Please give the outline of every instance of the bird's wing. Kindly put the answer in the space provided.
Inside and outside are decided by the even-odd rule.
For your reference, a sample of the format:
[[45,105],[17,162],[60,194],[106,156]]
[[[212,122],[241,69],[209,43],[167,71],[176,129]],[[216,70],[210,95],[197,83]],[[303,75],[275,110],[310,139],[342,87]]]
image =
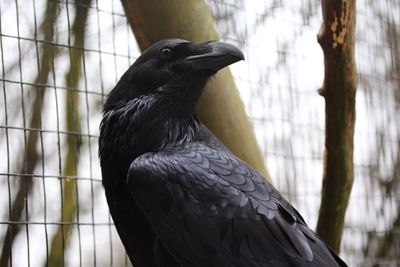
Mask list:
[[165,149],[161,151],[142,155],[131,164],[128,175],[128,188],[159,237],[182,266],[201,266],[205,264],[212,266],[289,266],[293,265],[318,266],[311,263],[336,263],[329,250],[307,227],[302,217],[280,194],[255,171],[227,151],[217,150],[199,142],[193,142]]

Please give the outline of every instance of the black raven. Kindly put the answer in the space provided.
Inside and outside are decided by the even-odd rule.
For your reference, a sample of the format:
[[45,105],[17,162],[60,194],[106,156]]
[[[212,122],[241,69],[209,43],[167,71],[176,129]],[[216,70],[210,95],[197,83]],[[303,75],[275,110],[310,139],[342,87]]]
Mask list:
[[99,150],[104,186],[109,207],[116,227],[129,256],[135,267],[167,266],[197,267],[310,266],[347,266],[344,262],[329,249],[307,226],[300,214],[281,196],[279,192],[254,170],[230,152],[197,118],[194,112],[196,104],[209,78],[225,66],[244,59],[242,52],[230,44],[219,42],[211,42],[196,44],[180,39],[161,40],[148,48],[125,73],[111,92],[104,106],[102,123],[100,129]]

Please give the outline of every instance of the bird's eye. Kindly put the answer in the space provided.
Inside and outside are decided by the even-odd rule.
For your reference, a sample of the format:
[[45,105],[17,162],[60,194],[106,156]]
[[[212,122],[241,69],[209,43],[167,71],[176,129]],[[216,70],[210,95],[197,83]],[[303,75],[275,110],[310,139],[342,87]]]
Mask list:
[[172,52],[171,49],[167,48],[163,48],[160,53],[160,55],[162,58],[166,58],[170,56]]

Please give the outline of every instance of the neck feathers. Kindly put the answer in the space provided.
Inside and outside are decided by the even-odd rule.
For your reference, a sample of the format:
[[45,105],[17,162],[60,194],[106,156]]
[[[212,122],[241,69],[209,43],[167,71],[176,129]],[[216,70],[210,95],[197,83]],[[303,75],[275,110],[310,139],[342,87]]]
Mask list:
[[154,96],[141,96],[119,104],[110,109],[105,109],[100,131],[99,151],[100,157],[108,157],[120,161],[127,161],[128,164],[143,153],[160,150],[166,146],[178,144],[193,140],[199,128],[199,122],[190,110],[182,110],[186,107],[178,106],[164,97],[158,97]]

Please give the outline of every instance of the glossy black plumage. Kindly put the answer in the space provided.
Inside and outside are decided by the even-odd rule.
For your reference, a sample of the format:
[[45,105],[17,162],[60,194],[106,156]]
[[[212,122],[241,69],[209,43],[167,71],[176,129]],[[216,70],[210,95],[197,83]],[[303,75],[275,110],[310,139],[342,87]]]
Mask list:
[[157,43],[144,52],[123,76],[111,93],[105,105],[99,144],[103,181],[109,206],[117,229],[131,260],[136,267],[147,266],[238,266],[346,266],[307,226],[300,214],[281,196],[277,190],[255,171],[236,157],[219,142],[194,115],[195,105],[208,79],[218,70],[244,57],[239,50],[230,45],[215,42],[200,44],[193,44],[183,40],[171,39]]

